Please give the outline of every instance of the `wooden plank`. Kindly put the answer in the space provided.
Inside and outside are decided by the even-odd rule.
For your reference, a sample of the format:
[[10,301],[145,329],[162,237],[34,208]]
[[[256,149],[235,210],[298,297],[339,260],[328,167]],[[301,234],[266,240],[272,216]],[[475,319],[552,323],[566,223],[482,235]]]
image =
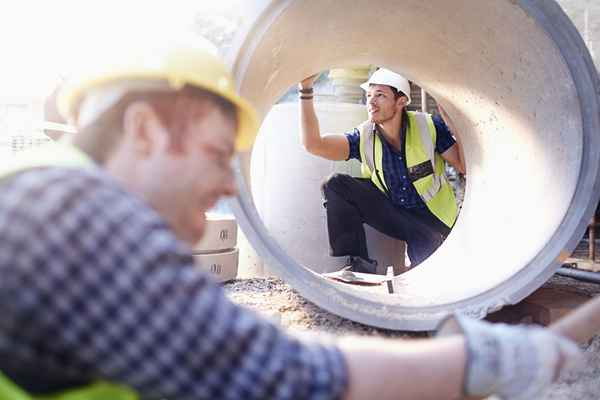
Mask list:
[[323,273],[322,276],[331,279],[345,283],[349,284],[362,285],[372,286],[373,285],[381,285],[389,279],[386,275],[382,275],[365,273],[353,272],[348,270],[348,268],[344,268],[340,270],[328,273]]

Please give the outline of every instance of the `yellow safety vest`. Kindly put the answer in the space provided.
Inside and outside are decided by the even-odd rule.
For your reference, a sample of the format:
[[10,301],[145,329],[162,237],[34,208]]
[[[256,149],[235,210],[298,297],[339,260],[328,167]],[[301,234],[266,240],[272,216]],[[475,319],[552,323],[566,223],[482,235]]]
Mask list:
[[[30,169],[46,167],[54,167],[93,168],[96,164],[84,153],[73,146],[52,142],[34,149],[20,153],[0,165],[0,181],[16,174]],[[85,387],[68,390],[63,392],[48,396],[31,396],[18,387],[0,372],[0,400],[138,400],[137,394],[130,389],[124,386],[103,382],[97,382]]]
[[[440,155],[435,152],[436,130],[432,119],[429,114],[418,112],[407,112],[409,120],[406,136],[406,163],[409,171],[413,170],[429,171],[427,175],[420,176],[412,182],[417,192],[428,208],[436,217],[449,227],[453,226],[458,213],[455,197],[453,191],[446,178],[444,161]],[[387,193],[388,188],[384,178],[382,162],[383,156],[383,149],[381,140],[373,123],[368,121],[360,125],[360,151],[362,163],[361,168],[362,176],[370,179],[382,192]]]
[[138,400],[139,398],[136,393],[126,387],[118,385],[101,382],[95,383],[85,387],[76,389],[72,389],[50,396],[32,396],[25,392],[6,377],[0,373],[0,400]]

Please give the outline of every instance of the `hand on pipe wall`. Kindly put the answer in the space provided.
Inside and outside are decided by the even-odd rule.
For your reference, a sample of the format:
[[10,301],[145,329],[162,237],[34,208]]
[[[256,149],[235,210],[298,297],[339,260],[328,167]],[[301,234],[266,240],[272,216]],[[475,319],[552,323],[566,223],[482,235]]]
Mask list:
[[[527,349],[523,352],[516,352],[520,358],[527,359],[526,354],[535,350],[541,359],[547,360],[543,364],[537,359],[539,374],[544,374],[546,383],[539,379],[525,382],[531,391],[535,385],[541,391],[550,383],[556,380],[562,372],[571,368],[581,360],[581,353],[578,348],[574,346],[574,342],[585,343],[600,332],[600,296],[590,301],[552,324],[549,329],[535,328],[506,327],[501,325],[498,327],[484,322],[468,320],[460,317],[449,320],[446,325],[442,326],[441,333],[455,331],[460,324],[459,320],[462,319],[464,325],[472,325],[487,326],[489,331],[496,329],[498,333],[502,330],[513,329],[522,330],[523,336],[522,341],[533,340],[532,349]],[[506,398],[514,399],[525,398],[522,393],[516,392],[512,398],[505,393]],[[518,383],[511,383],[513,392]],[[473,329],[467,329],[473,334]],[[524,380],[517,377],[517,381]]]
[[444,399],[481,399],[497,394],[501,399],[521,400],[538,398],[541,393],[564,372],[581,361],[581,351],[575,343],[546,328],[518,325],[494,324],[462,316],[454,316],[443,324],[439,338],[407,341],[364,338],[350,338],[340,339],[339,346],[345,354],[349,372],[349,386],[346,400],[370,398],[385,399],[435,400]]
[[317,74],[312,75],[302,80],[299,84],[299,89],[308,89],[313,87],[315,82],[319,78],[320,74],[321,73],[317,73]]
[[494,394],[503,399],[522,400],[538,398],[561,374],[577,365],[582,359],[581,351],[577,345],[569,339],[559,335],[551,330],[536,326],[496,324],[456,315],[446,320],[438,331],[442,337],[459,333],[465,338],[466,354],[464,385],[464,394],[475,398],[481,398]]

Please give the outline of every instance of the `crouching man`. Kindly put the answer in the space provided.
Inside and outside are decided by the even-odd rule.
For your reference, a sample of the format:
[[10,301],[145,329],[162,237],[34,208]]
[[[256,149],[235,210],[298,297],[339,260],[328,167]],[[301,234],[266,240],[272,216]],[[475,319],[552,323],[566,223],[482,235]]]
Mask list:
[[377,262],[369,258],[363,222],[368,224],[384,234],[407,243],[407,252],[413,267],[419,264],[439,247],[449,233],[457,217],[457,206],[454,194],[445,176],[445,159],[461,173],[465,173],[460,142],[453,137],[443,119],[427,114],[407,111],[406,107],[411,102],[409,82],[399,74],[383,68],[373,73],[368,81],[361,85],[366,94],[369,119],[346,135],[330,134],[322,136],[313,103],[313,87],[315,76],[308,78],[299,83],[302,142],[309,153],[334,161],[356,159],[361,162],[362,179],[343,174],[335,174],[323,185],[331,256],[348,258],[345,266],[352,272],[375,273]]

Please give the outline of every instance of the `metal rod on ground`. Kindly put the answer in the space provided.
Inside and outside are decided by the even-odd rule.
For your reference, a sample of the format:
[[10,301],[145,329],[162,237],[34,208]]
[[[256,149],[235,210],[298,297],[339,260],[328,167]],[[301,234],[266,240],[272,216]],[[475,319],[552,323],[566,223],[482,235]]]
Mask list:
[[388,266],[387,269],[386,277],[387,279],[387,285],[388,291],[390,294],[394,293],[393,283],[394,271],[394,267],[392,266]]
[[592,283],[600,283],[600,273],[596,272],[577,270],[573,268],[560,267],[556,273],[558,275],[572,278]]

